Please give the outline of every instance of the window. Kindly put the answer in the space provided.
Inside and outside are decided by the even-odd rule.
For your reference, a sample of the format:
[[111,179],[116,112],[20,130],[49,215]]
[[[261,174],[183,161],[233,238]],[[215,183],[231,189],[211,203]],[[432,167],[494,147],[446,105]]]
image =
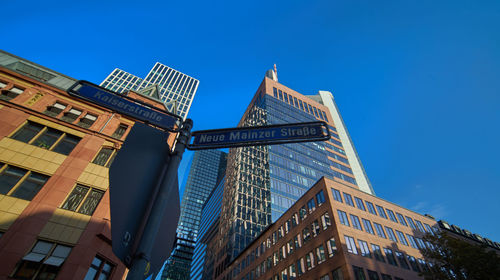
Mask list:
[[87,215],[92,215],[104,194],[104,191],[92,188],[77,184],[62,206],[61,208],[72,211],[80,213]]
[[15,278],[28,279],[32,279],[36,274],[38,279],[55,279],[61,266],[71,251],[71,247],[46,241],[38,240],[35,245],[28,254],[24,256],[14,275]]
[[47,107],[47,108],[44,112],[44,114],[54,117],[57,117],[62,111],[66,109],[67,105],[57,102],[56,102],[52,105]]
[[330,275],[326,274],[322,276],[318,279],[321,280],[330,280],[329,276]]
[[44,126],[34,122],[28,121],[26,124],[13,134],[11,138],[20,141],[46,149],[66,155],[70,153],[79,142],[81,138],[60,131],[49,127]]
[[312,231],[313,235],[313,237],[316,237],[320,232],[320,228],[318,220],[314,220],[311,226]]
[[24,169],[9,165],[0,163],[0,194],[6,195],[30,201],[39,191],[44,185],[50,177],[45,175]]
[[415,230],[417,229],[415,224],[412,218],[407,216],[406,215],[406,219],[411,228]]
[[387,232],[388,236],[391,241],[397,242],[397,240],[393,230],[392,229],[392,228],[386,226],[385,228]]
[[374,256],[376,260],[381,262],[385,262],[384,258],[381,251],[380,246],[379,246],[375,244],[371,244],[372,249]]
[[275,98],[279,98],[278,97],[277,89],[273,87],[273,94]]
[[281,90],[278,90],[279,95],[279,99],[283,101],[283,94]]
[[309,270],[315,267],[314,260],[314,255],[312,251],[305,255],[306,259],[306,264],[307,270]]
[[316,208],[314,198],[312,198],[312,199],[308,201],[307,205],[309,210],[309,213],[312,213]]
[[320,246],[316,248],[316,252],[317,262],[319,264],[325,261],[326,259],[324,247],[325,246],[321,245]]
[[335,240],[332,236],[327,242],[327,246],[328,254],[330,258],[334,256],[336,254],[337,250],[336,243],[335,244]]
[[354,198],[356,202],[357,207],[361,210],[366,211],[365,204],[364,206],[363,200],[357,197],[354,197]]
[[114,148],[108,147],[103,147],[99,152],[92,162],[92,163],[103,166],[107,167],[111,166],[112,163],[117,152]]
[[374,206],[371,202],[365,201],[367,207],[369,212],[372,214],[377,215],[376,211],[375,210]]
[[293,240],[289,240],[287,243],[287,254],[289,255],[293,253],[294,249],[294,244]]
[[400,223],[405,226],[408,226],[405,220],[403,215],[401,214],[396,212],[396,214]]
[[398,237],[398,238],[400,241],[400,243],[406,246],[408,246],[408,243],[403,233],[397,230],[396,229],[396,233]]
[[356,215],[350,214],[350,218],[351,218],[352,225],[355,229],[362,230],[362,229],[359,219]]
[[342,203],[343,202],[342,199],[341,195],[339,190],[332,188],[331,187],[332,191],[332,194],[335,200]]
[[82,111],[78,109],[72,108],[69,111],[65,112],[61,118],[61,120],[71,123],[73,123],[82,113]]
[[354,207],[354,203],[350,194],[344,193],[343,193],[346,204],[350,205],[350,206]]
[[397,223],[398,222],[396,217],[393,211],[389,209],[385,209],[387,212],[389,217],[392,221]]
[[112,137],[117,139],[121,139],[122,137],[125,133],[128,128],[128,126],[124,124],[120,124],[119,126],[111,136]]
[[385,232],[384,231],[382,225],[379,224],[374,222],[373,224],[374,224],[377,234],[379,237],[386,238]]
[[376,205],[378,212],[379,216],[383,218],[387,219],[387,216],[384,210],[384,208],[378,205]]
[[89,269],[84,279],[85,280],[104,280],[109,279],[113,270],[115,265],[111,263],[106,261],[102,258],[98,256],[96,256],[93,260]]
[[397,266],[397,264],[393,253],[391,249],[387,248],[384,248],[384,251],[387,258],[389,264],[396,266]]
[[309,228],[310,227],[305,227],[303,230],[302,234],[303,234],[304,243],[305,243],[311,239],[311,234]]
[[403,253],[401,252],[395,251],[396,256],[400,264],[400,266],[406,269],[410,269],[408,264]]
[[406,234],[407,237],[410,244],[413,248],[418,249],[418,246],[415,238],[412,236],[408,234]]
[[365,231],[369,233],[374,235],[375,234],[370,221],[365,219],[362,219],[365,229]]
[[89,128],[97,119],[97,116],[87,113],[84,117],[80,119],[80,120],[77,124],[77,125],[85,128]]
[[291,264],[293,265],[290,265],[288,271],[289,269],[289,274],[290,280],[292,280],[296,279],[297,275],[296,269],[296,265],[295,264]]
[[316,194],[316,199],[319,207],[321,205],[325,202],[325,197],[322,189],[321,191]]
[[341,267],[338,268],[332,271],[333,278],[331,279],[336,280],[343,280],[344,278],[343,276]]
[[299,222],[298,215],[299,214],[295,213],[292,216],[292,227],[293,227],[297,226]]
[[8,83],[0,80],[0,89],[5,88],[6,87]]
[[297,262],[297,272],[298,276],[300,276],[305,272],[304,259],[305,258],[300,258]]
[[294,237],[295,248],[300,248],[302,244],[301,241],[300,233]]
[[284,280],[288,280],[287,273],[287,269],[283,270],[282,269],[281,275],[281,279]]
[[290,102],[288,100],[288,96],[286,92],[283,92],[284,96],[284,100],[286,103]]
[[423,225],[420,221],[416,220],[415,221],[415,222],[419,231],[422,231],[420,232],[425,233],[425,230]]
[[353,265],[353,269],[355,278],[355,280],[366,280],[366,279],[363,268],[356,266]]
[[349,226],[349,223],[346,212],[339,210],[337,210],[339,216],[339,220],[341,224],[348,226]]
[[1,90],[0,99],[7,101],[8,101],[16,97],[20,94],[24,92],[24,89],[22,89],[18,87],[14,87],[8,90]]
[[413,270],[417,272],[421,272],[420,268],[419,268],[416,260],[415,257],[411,256],[409,256],[407,255],[408,260],[412,269]]
[[365,257],[371,258],[371,254],[366,241],[360,240],[358,238],[358,243],[360,247],[361,255]]
[[378,273],[375,271],[367,270],[368,274],[368,279],[371,280],[380,280]]
[[345,236],[346,245],[347,247],[347,251],[354,254],[358,254],[354,239],[353,238],[349,236]]
[[331,224],[331,220],[330,220],[328,212],[325,212],[325,214],[321,216],[321,218],[323,229],[324,230],[330,226]]
[[389,275],[381,273],[382,279],[383,280],[392,280],[392,277]]
[[307,216],[307,212],[305,206],[303,206],[299,211],[299,213],[301,220],[304,220]]

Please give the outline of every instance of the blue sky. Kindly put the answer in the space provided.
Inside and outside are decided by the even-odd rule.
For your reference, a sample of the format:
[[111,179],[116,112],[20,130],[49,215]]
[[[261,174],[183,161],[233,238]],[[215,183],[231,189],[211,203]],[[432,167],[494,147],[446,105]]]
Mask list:
[[421,213],[428,213],[500,242],[500,225],[496,216],[500,211],[500,168],[498,163],[500,136],[500,2],[496,1],[307,1],[227,1],[157,1],[87,1],[83,2],[11,1],[2,4],[3,13],[0,31],[2,49],[73,77],[99,83],[116,67],[143,77],[157,60],[199,79],[200,86],[189,115],[194,120],[195,130],[235,126],[266,72],[276,62],[280,82],[304,94],[313,94],[320,90],[332,91],[369,177],[378,196]]

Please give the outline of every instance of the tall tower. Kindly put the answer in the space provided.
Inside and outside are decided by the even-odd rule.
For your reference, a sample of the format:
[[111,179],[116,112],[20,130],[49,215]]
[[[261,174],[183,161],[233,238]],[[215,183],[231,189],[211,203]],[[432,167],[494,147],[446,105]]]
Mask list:
[[226,167],[227,153],[217,150],[203,150],[194,153],[185,187],[181,205],[181,211],[177,229],[177,240],[173,251],[167,262],[162,275],[162,279],[175,279],[177,280],[190,279],[190,268],[194,249],[198,236],[203,205],[216,186],[223,178]]
[[332,136],[329,141],[266,146],[245,147],[230,149],[226,173],[226,182],[224,190],[219,231],[219,238],[215,238],[219,244],[215,253],[218,257],[215,264],[214,276],[216,277],[224,271],[228,263],[242,251],[265,228],[277,219],[321,177],[328,177],[345,185],[373,194],[372,190],[336,107],[331,94],[323,92],[313,96],[305,96],[277,82],[277,74],[271,69],[265,77],[239,123],[239,127],[315,121],[319,120],[327,122]]
[[140,78],[117,68],[108,75],[108,77],[99,85],[110,90],[121,93],[130,90],[138,91],[143,90],[153,89],[153,86],[157,85],[159,90],[158,96],[166,105],[170,112],[174,112],[185,119],[189,110],[200,82],[196,79],[158,62],[157,62],[147,75],[145,79]]

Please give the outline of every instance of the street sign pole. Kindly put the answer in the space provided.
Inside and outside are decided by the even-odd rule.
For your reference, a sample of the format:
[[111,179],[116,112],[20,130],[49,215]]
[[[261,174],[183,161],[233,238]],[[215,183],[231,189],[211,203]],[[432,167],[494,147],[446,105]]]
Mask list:
[[176,182],[177,171],[185,149],[191,137],[191,131],[193,124],[192,119],[188,119],[182,123],[174,150],[171,154],[169,162],[165,162],[166,167],[163,168],[159,179],[160,184],[161,184],[156,197],[147,222],[142,235],[128,274],[127,280],[143,280],[149,273],[149,264],[151,257],[151,252],[154,245],[154,242],[167,206],[168,196],[170,195],[169,191]]

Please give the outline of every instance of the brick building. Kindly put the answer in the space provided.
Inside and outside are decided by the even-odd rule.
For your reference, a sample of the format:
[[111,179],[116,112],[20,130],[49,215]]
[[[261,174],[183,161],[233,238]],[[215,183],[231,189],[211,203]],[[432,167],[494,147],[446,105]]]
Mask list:
[[227,274],[220,275],[217,279],[274,279],[278,280],[291,279],[362,279],[379,280],[420,279],[418,272],[427,267],[418,248],[430,245],[421,239],[426,232],[433,233],[438,229],[435,219],[417,213],[337,181],[322,178],[293,205],[275,222],[266,229],[243,251],[228,265]]
[[[126,271],[125,267],[112,252],[111,247],[108,169],[134,122],[131,118],[117,114],[105,108],[72,97],[65,92],[76,80],[6,52],[0,52],[0,248],[0,279],[122,279]],[[155,107],[165,109],[164,104],[157,98],[130,92],[128,96],[147,103]]]

